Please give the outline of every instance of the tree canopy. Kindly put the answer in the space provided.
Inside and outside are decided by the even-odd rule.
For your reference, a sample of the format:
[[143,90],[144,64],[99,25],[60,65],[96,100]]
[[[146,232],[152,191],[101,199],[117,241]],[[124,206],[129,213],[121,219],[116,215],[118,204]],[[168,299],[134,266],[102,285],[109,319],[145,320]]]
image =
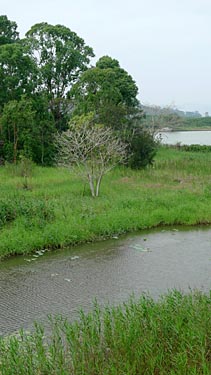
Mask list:
[[14,43],[10,44],[0,45],[0,83],[1,81],[0,90],[0,110],[3,109],[3,105],[12,100],[19,100],[23,94],[31,95],[36,87],[37,68],[34,62],[27,53],[26,49],[19,43]]
[[34,58],[39,68],[41,81],[40,82],[40,86],[53,98],[58,98],[63,97],[67,91],[76,80],[81,72],[86,69],[90,61],[90,57],[94,56],[92,48],[86,45],[83,39],[78,36],[77,34],[66,27],[61,25],[51,25],[44,22],[33,25],[26,35],[26,39],[25,41],[30,47],[31,54]]
[[[98,128],[100,123],[102,128],[98,132],[112,132],[112,136],[116,137],[127,145],[128,163],[133,167],[144,166],[151,162],[154,154],[153,135],[146,136],[141,124],[143,114],[137,98],[138,88],[134,80],[128,72],[121,67],[119,61],[109,56],[102,56],[95,65],[90,67],[90,61],[94,54],[92,48],[87,45],[84,40],[66,26],[60,25],[52,25],[45,22],[38,23],[32,26],[23,39],[19,39],[17,24],[3,15],[0,19],[0,139],[3,148],[4,158],[15,162],[22,153],[31,157],[33,161],[44,165],[52,163],[55,155],[55,146],[53,141],[56,130],[60,134],[68,130],[70,120],[79,115],[78,119],[91,115],[93,124]],[[109,145],[104,145],[105,155]],[[96,135],[93,127],[91,135]],[[88,133],[85,121],[83,125]]]
[[97,121],[101,122],[108,126],[111,126],[115,129],[121,129],[125,123],[128,116],[133,113],[138,104],[137,96],[138,92],[138,89],[135,82],[129,74],[125,70],[121,68],[118,61],[108,56],[103,56],[97,61],[96,66],[89,69],[82,74],[78,82],[75,84],[70,92],[70,96],[74,99],[75,107],[75,113],[79,114],[86,113],[93,111],[96,113]]
[[4,44],[8,44],[16,42],[19,40],[19,34],[17,31],[17,26],[16,22],[12,21],[9,20],[6,15],[1,15],[0,18],[0,46]]

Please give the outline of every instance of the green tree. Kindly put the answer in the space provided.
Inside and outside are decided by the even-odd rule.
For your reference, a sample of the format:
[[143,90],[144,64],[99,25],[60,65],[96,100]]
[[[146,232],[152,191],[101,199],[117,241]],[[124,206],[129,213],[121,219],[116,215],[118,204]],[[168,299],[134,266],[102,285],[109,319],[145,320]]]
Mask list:
[[92,110],[95,114],[95,119],[96,123],[103,123],[105,126],[110,127],[114,130],[117,137],[127,144],[127,164],[133,168],[142,168],[151,163],[156,152],[156,142],[153,134],[143,128],[142,123],[144,115],[137,98],[138,89],[134,80],[125,70],[121,68],[118,61],[108,56],[105,56],[100,58],[95,67],[89,69],[82,74],[79,81],[75,84],[70,92],[70,96],[74,97],[75,109],[74,113],[80,115],[87,114]]
[[155,139],[153,134],[148,131],[141,128],[137,128],[128,142],[128,156],[127,165],[128,165],[133,169],[140,169],[144,168],[148,165],[152,165],[157,149],[157,143]]
[[36,86],[36,81],[37,71],[36,66],[34,62],[27,53],[26,49],[19,43],[15,43],[11,44],[7,44],[0,46],[0,83],[1,81],[0,90],[0,112],[2,111],[4,104],[12,100],[19,100],[23,94],[31,94],[34,90]]
[[4,156],[6,160],[12,161],[16,162],[20,154],[24,155],[28,158],[39,164],[46,165],[50,165],[53,163],[55,151],[54,140],[54,136],[56,131],[53,116],[48,110],[48,103],[45,96],[36,94],[30,100],[23,96],[19,101],[14,100],[7,103],[4,107],[3,113],[0,119],[0,124],[1,130],[0,137],[4,142]]
[[6,44],[8,44],[16,42],[19,40],[19,34],[17,31],[17,26],[16,22],[12,21],[9,20],[6,15],[1,15],[0,18],[0,46]]
[[132,78],[125,70],[121,68],[118,61],[108,56],[105,56],[100,58],[95,67],[86,70],[81,76],[79,81],[74,86],[70,92],[70,96],[74,98],[75,107],[75,114],[81,114],[93,111],[96,113],[97,121],[102,123],[115,129],[121,130],[126,127],[135,113],[137,113],[138,103],[137,97],[138,89],[134,81]]
[[31,148],[32,160],[38,164],[47,165],[52,165],[54,160],[54,156],[56,151],[54,143],[54,138],[56,130],[55,123],[52,113],[49,110],[49,104],[46,96],[38,93],[34,95],[33,94],[32,107],[35,112],[35,126],[31,129],[32,133],[31,144]]
[[121,68],[119,63],[118,60],[112,58],[108,56],[104,56],[100,58],[96,64],[96,68],[98,68],[102,70],[112,69],[115,75],[115,81],[114,83],[116,88],[119,91],[121,99],[122,102],[129,107],[136,107],[138,104],[137,96],[138,92],[138,88],[135,82],[131,76],[123,69]]
[[66,94],[71,87],[77,80],[82,71],[86,69],[90,61],[90,57],[94,56],[92,48],[86,45],[83,39],[66,27],[61,25],[52,25],[44,22],[33,25],[26,35],[25,44],[29,45],[31,55],[36,62],[39,69],[39,87],[40,91],[44,91],[48,96],[50,107],[56,123],[57,129],[61,130],[66,127],[66,115],[69,110],[69,103],[65,100]]

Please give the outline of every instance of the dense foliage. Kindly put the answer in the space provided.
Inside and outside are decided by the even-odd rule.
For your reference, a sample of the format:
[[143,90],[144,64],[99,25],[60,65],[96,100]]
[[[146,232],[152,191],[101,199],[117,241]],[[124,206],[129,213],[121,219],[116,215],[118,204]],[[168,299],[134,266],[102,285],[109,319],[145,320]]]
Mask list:
[[156,143],[154,139],[154,135],[147,129],[142,127],[142,123],[144,116],[137,99],[138,89],[133,79],[125,70],[121,68],[118,61],[108,56],[103,56],[97,61],[96,66],[89,69],[82,74],[79,80],[73,87],[69,94],[73,98],[75,105],[74,114],[82,114],[94,111],[96,119],[96,123],[102,123],[107,127],[111,127],[119,138],[127,145],[127,163],[132,168],[139,169],[151,164],[156,152]]
[[55,132],[67,129],[67,123],[71,113],[72,106],[66,95],[71,86],[76,82],[82,71],[87,69],[90,59],[93,55],[93,51],[78,35],[62,25],[51,25],[44,23],[34,25],[26,34],[25,39],[19,39],[16,23],[8,20],[7,16],[0,16],[0,23],[0,109],[0,138],[3,149],[0,156],[6,160],[16,162],[22,154],[43,165],[52,164],[54,158],[55,150],[53,139]]
[[19,34],[17,31],[17,26],[16,22],[12,21],[9,20],[6,15],[1,15],[0,18],[0,45],[13,43],[19,40]]
[[138,169],[146,167],[148,165],[152,165],[154,160],[155,155],[157,151],[157,145],[155,141],[154,137],[150,132],[141,129],[141,131],[137,130],[136,131],[131,138],[128,145],[129,147],[127,163],[132,169]]
[[[138,89],[134,80],[120,65],[118,61],[108,56],[104,56],[99,59],[95,66],[89,67],[90,60],[94,55],[92,48],[86,45],[83,39],[67,27],[60,25],[51,25],[45,22],[39,23],[32,26],[23,39],[19,39],[16,22],[8,20],[7,16],[0,16],[0,148],[0,159],[17,163],[21,154],[42,165],[50,165],[54,163],[56,150],[54,143],[54,136],[56,132],[61,133],[68,130],[70,120],[76,115],[82,116],[87,115],[91,112],[95,112],[95,122],[113,130],[118,138],[128,145],[128,163],[133,167],[138,168],[143,167],[151,162],[155,152],[155,144],[152,137],[146,135],[141,126],[143,115],[137,99]],[[133,162],[129,160],[133,153]],[[137,143],[141,148],[137,147]]]
[[70,95],[73,96],[75,103],[75,113],[80,114],[92,111],[96,112],[97,121],[118,130],[123,130],[128,121],[127,118],[134,110],[138,104],[137,97],[138,89],[133,79],[125,70],[121,68],[118,61],[107,56],[104,56],[98,60],[95,67],[93,67],[82,74],[79,80],[70,92]]

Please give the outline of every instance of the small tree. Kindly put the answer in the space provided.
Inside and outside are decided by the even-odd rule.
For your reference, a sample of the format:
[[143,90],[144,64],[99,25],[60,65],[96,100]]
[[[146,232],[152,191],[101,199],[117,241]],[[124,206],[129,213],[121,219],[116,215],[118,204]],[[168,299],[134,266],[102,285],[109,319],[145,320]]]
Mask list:
[[134,129],[134,133],[130,136],[132,137],[128,140],[128,157],[127,164],[133,169],[141,169],[153,164],[153,161],[156,154],[159,142],[155,139],[154,135],[147,131],[140,128],[141,129]]
[[71,168],[77,165],[77,170],[83,178],[88,180],[92,196],[96,198],[99,194],[102,177],[109,171],[119,162],[123,162],[126,156],[126,145],[122,143],[119,139],[115,137],[112,129],[103,127],[102,125],[97,125],[93,123],[93,115],[91,114],[88,116],[82,116],[75,118],[75,123],[72,122],[69,130],[57,135],[56,140],[58,151],[58,163],[59,165]]

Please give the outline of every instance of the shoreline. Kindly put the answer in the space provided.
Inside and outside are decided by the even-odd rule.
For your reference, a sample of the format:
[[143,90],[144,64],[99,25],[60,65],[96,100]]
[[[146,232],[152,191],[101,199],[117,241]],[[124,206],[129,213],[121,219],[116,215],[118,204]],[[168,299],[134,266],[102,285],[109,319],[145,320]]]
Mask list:
[[161,130],[160,133],[168,133],[183,132],[201,131],[207,131],[211,132],[211,127],[209,128],[202,128],[198,129],[200,128],[185,129],[181,129],[177,128],[179,129],[165,130]]
[[165,223],[154,225],[148,227],[132,229],[127,231],[122,231],[118,233],[114,232],[107,236],[102,236],[96,237],[92,239],[87,238],[87,240],[76,242],[70,242],[63,245],[54,245],[48,246],[50,245],[44,246],[41,250],[40,248],[36,248],[28,252],[22,254],[18,253],[12,253],[7,256],[0,258],[0,263],[8,260],[14,258],[22,256],[31,255],[39,251],[45,251],[45,252],[49,251],[53,251],[66,249],[70,247],[75,248],[88,244],[99,243],[104,241],[108,241],[114,239],[121,239],[121,236],[129,236],[133,234],[141,233],[150,232],[154,230],[159,230],[167,229],[171,230],[173,228],[185,228],[185,231],[190,230],[196,228],[203,229],[208,228],[206,229],[211,229],[211,221],[206,223],[200,222],[195,223],[188,225],[183,223],[169,224],[171,223],[163,224]]
[[83,184],[79,178],[62,169],[36,167],[35,175],[30,182],[31,190],[26,191],[20,188],[20,178],[15,177],[4,167],[0,169],[1,185],[1,198],[0,202],[3,219],[8,217],[8,221],[2,222],[0,233],[0,257],[1,261],[12,256],[32,253],[36,251],[45,249],[50,250],[59,249],[91,242],[97,242],[117,236],[128,233],[162,227],[182,225],[190,227],[199,225],[206,226],[211,225],[211,202],[210,173],[211,157],[210,152],[193,152],[161,147],[156,158],[154,166],[145,170],[135,171],[124,168],[118,168],[104,178],[100,197],[93,199],[90,194],[87,186],[84,192]]

